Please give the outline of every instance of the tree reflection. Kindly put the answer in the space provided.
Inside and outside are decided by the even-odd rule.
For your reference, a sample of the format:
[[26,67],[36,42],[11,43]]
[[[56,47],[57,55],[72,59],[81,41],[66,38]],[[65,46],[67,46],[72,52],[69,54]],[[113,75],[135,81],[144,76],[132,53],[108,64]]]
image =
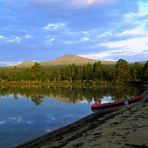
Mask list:
[[86,100],[89,102],[91,102],[93,97],[94,98],[99,102],[103,97],[112,97],[113,100],[116,101],[120,99],[123,99],[131,97],[142,93],[143,90],[138,88],[126,87],[122,87],[98,88],[71,88],[53,87],[39,87],[31,88],[25,87],[27,88],[15,87],[11,87],[13,88],[8,87],[2,88],[0,88],[0,96],[11,95],[13,94],[14,98],[16,99],[20,98],[18,96],[20,95],[32,99],[33,102],[37,105],[41,105],[42,102],[45,97],[54,98],[59,100],[63,102],[70,103],[74,103]]

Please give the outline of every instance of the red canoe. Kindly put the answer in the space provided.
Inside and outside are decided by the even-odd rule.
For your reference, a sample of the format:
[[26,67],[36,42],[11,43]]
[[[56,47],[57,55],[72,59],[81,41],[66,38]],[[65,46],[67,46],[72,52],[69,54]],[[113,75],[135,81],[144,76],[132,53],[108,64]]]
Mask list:
[[110,103],[98,104],[94,104],[91,106],[92,110],[103,109],[112,107],[125,105],[133,103],[141,100],[142,98],[142,96],[135,96],[134,98],[122,100],[120,101]]

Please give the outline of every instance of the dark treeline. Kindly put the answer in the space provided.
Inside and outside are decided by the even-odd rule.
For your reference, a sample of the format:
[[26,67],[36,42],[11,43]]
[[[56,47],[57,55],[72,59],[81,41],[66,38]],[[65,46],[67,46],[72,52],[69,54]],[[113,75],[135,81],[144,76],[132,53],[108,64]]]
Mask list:
[[126,61],[122,59],[121,59],[117,61],[116,65],[112,66],[106,65],[102,65],[101,62],[97,62],[92,65],[88,64],[84,66],[79,66],[75,65],[75,64],[63,67],[55,68],[46,68],[42,67],[39,63],[35,63],[33,67],[29,69],[25,69],[11,68],[7,70],[0,70],[0,81],[4,82],[7,81],[9,82],[14,81],[36,81],[45,82],[58,81],[62,81],[67,80],[71,82],[76,81],[86,82],[89,81],[130,81],[148,81],[148,61],[144,64],[137,63],[131,64],[130,64]]

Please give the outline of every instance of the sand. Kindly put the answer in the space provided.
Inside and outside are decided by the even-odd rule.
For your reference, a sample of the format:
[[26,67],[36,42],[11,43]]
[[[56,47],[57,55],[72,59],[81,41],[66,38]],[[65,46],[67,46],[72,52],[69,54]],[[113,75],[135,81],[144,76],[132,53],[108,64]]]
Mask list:
[[143,93],[143,100],[137,103],[132,104],[127,106],[118,107],[101,111],[88,116],[78,121],[67,126],[57,130],[24,144],[17,147],[24,148],[62,148],[60,147],[69,148],[79,148],[77,147],[86,148],[92,148],[90,147],[97,148],[148,148],[148,94],[148,90]]

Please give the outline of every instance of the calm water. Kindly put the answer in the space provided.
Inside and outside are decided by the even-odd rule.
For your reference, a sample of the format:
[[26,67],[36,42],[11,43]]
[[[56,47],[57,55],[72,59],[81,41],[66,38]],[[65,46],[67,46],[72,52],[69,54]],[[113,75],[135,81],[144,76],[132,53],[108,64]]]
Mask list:
[[77,89],[67,88],[36,88],[32,89],[28,88],[0,88],[0,148],[10,148],[16,145],[20,144],[49,132],[68,124],[77,120],[92,113],[90,104],[94,97],[99,102],[103,103],[115,101],[119,99],[126,98],[140,94],[144,90],[136,88],[86,88],[82,89],[78,88]]

